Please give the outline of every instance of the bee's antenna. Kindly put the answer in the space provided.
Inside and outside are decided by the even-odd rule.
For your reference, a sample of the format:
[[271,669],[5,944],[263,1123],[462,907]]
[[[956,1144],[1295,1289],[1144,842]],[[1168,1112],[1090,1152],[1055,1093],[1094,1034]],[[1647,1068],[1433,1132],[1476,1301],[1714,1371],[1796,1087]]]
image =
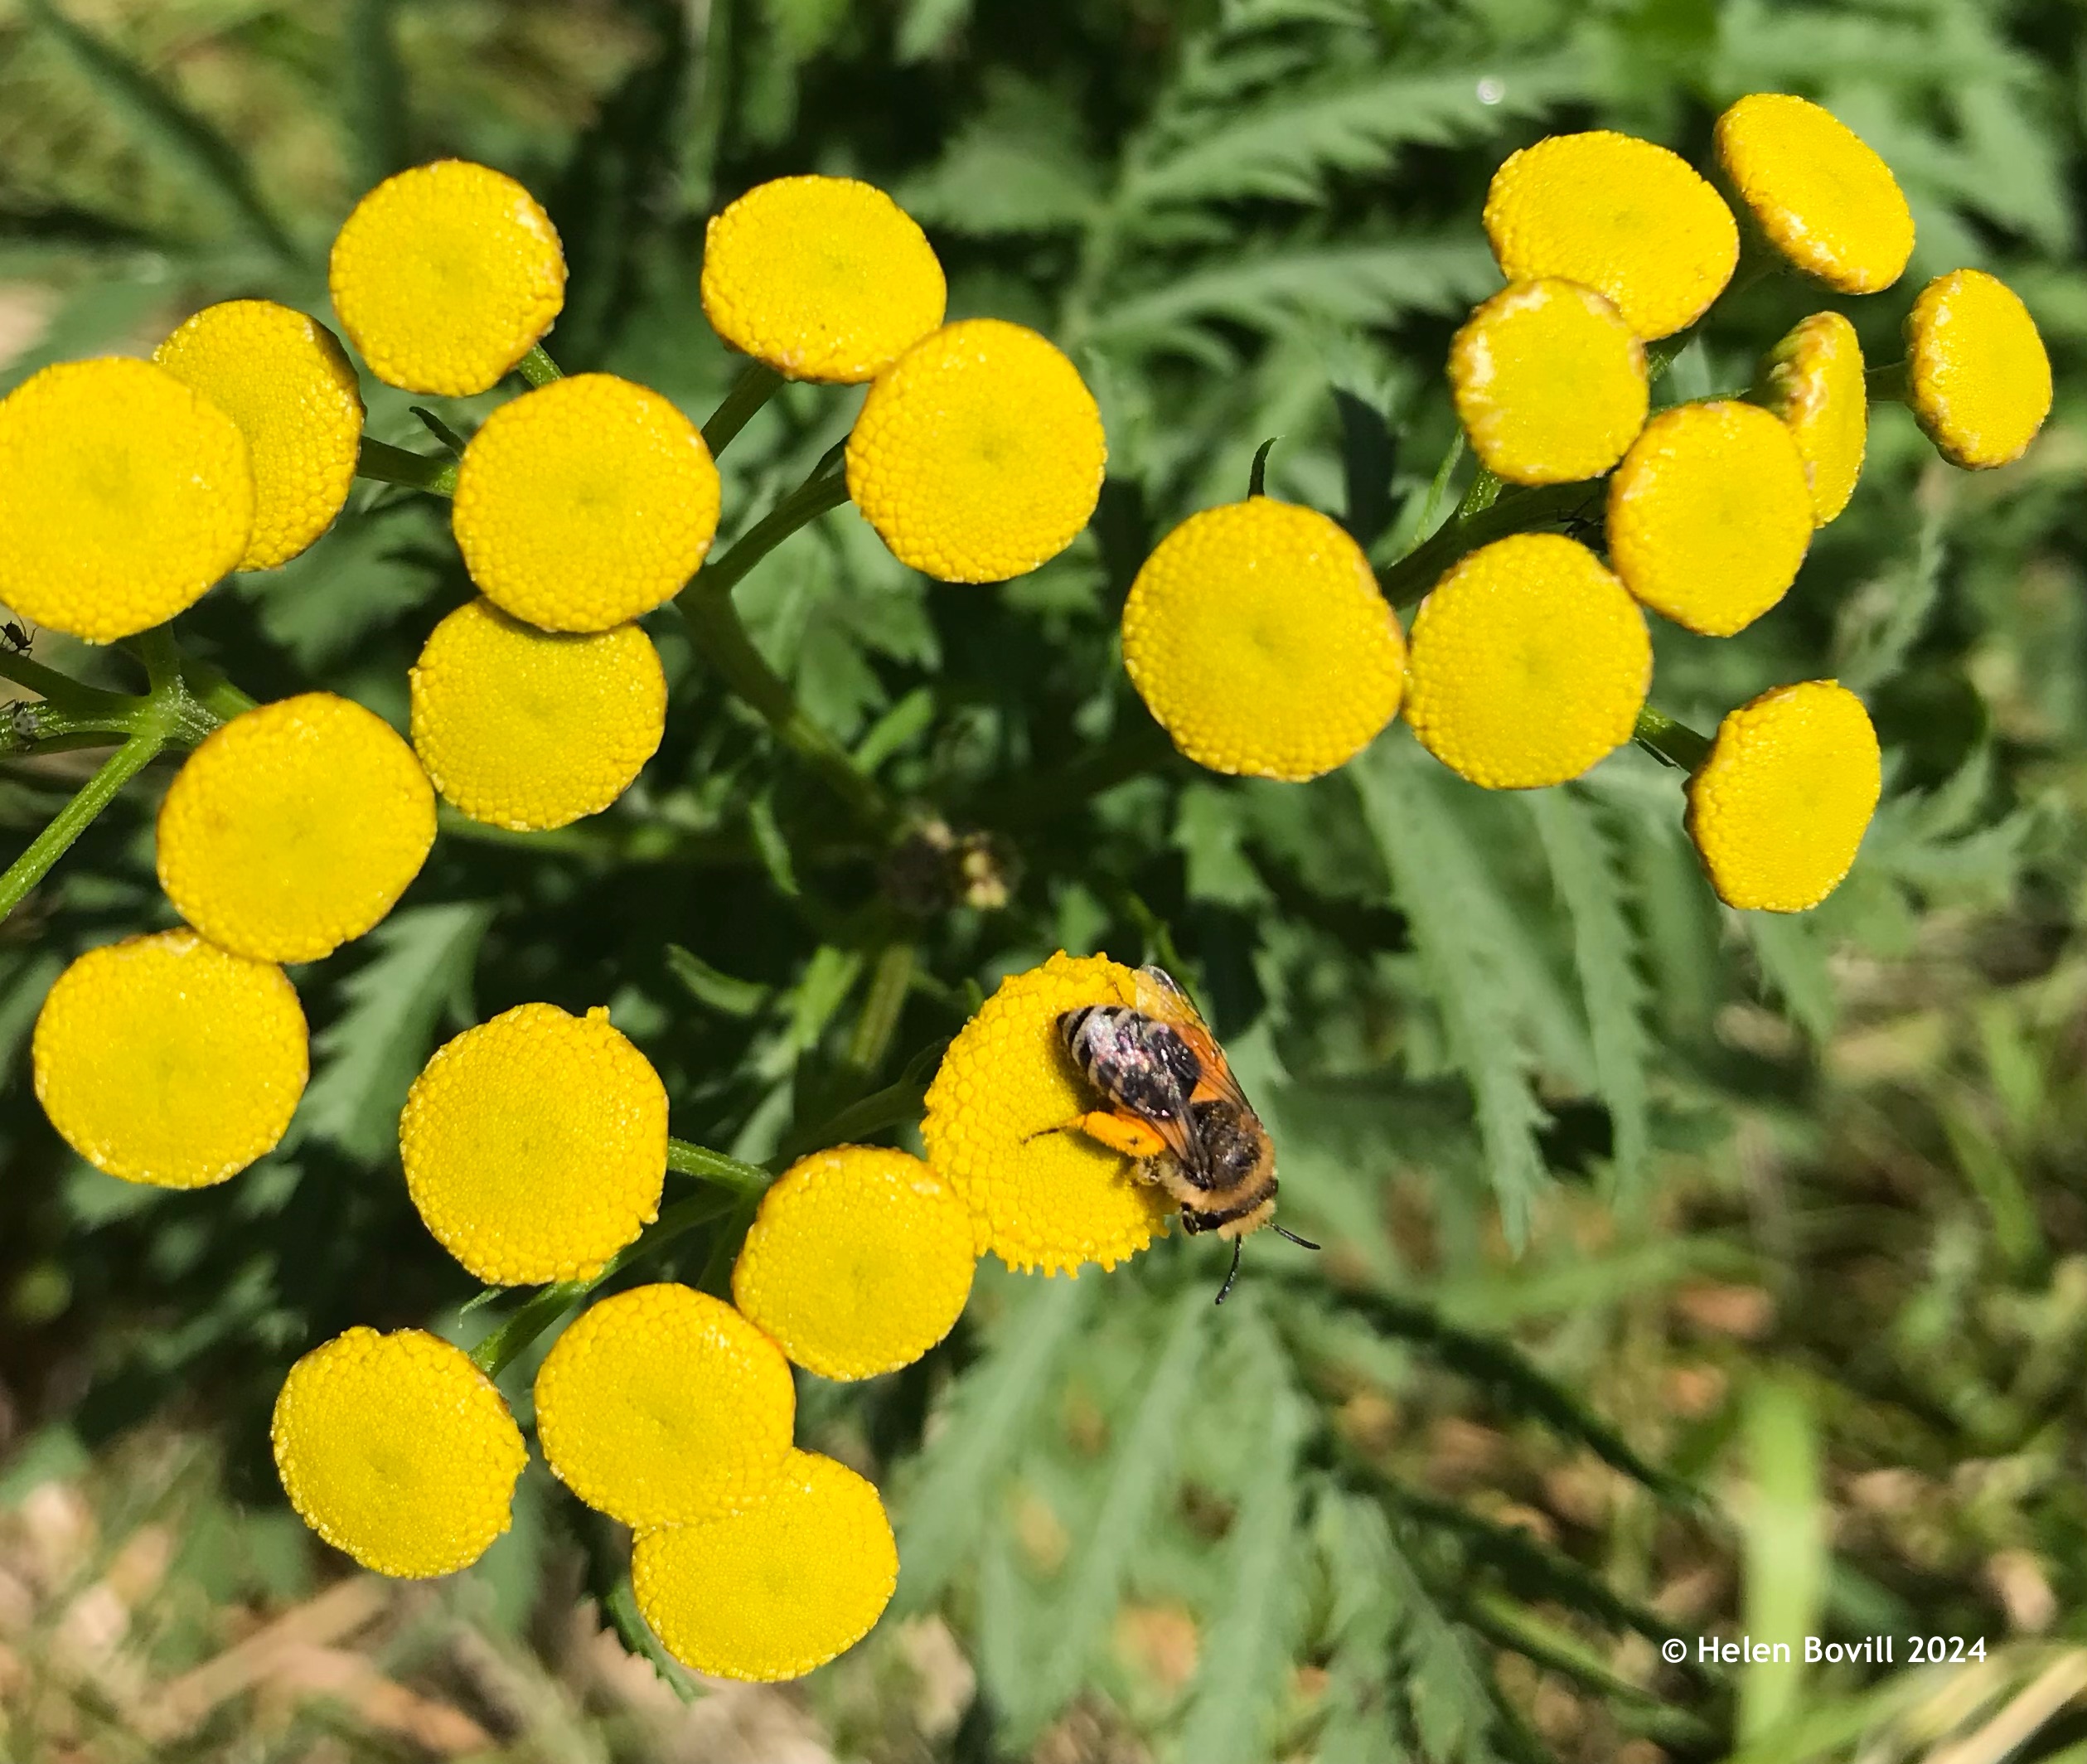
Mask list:
[[1233,1252],[1230,1267],[1227,1276],[1213,1303],[1221,1306],[1232,1288],[1239,1269],[1242,1240],[1236,1237],[1233,1240]]
[[1320,1244],[1303,1238],[1279,1225],[1271,1225],[1272,1228],[1281,1236],[1297,1245],[1309,1250],[1318,1251],[1323,1247]]

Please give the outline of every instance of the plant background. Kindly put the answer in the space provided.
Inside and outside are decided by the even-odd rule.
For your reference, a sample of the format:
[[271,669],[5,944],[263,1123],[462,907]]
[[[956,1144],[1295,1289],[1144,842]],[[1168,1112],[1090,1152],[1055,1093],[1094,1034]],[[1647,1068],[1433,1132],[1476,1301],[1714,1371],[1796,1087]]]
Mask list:
[[[444,839],[399,911],[370,938],[297,976],[314,1028],[314,1081],[283,1150],[222,1189],[186,1195],[122,1186],[73,1160],[27,1094],[26,1036],[51,979],[78,950],[167,920],[150,868],[156,767],[0,932],[0,1746],[24,1759],[393,1757],[1435,1761],[2085,1757],[2087,1279],[2087,947],[2082,947],[2087,295],[2079,263],[2087,12],[2073,0],[1246,0],[1219,4],[875,0],[0,0],[0,391],[50,360],[146,346],[199,304],[254,293],[326,311],[324,247],[360,191],[399,166],[455,153],[512,171],[550,206],[573,269],[556,359],[629,374],[705,415],[734,374],[695,298],[704,216],[754,181],[811,168],[884,183],[927,225],[951,274],[951,309],[1031,322],[1075,352],[1105,408],[1111,475],[1093,530],[1056,563],[1004,589],[937,587],[898,566],[847,510],[788,542],[738,593],[759,641],[820,723],[983,850],[1009,897],[898,912],[889,871],[661,621],[674,700],[666,747],[622,805],[561,835]],[[427,1589],[348,1578],[284,1510],[266,1457],[265,1413],[288,1361],[347,1324],[490,1326],[406,1204],[393,1136],[405,1083],[440,1038],[523,999],[608,1004],[667,1078],[679,1134],[763,1159],[864,1091],[903,1102],[984,988],[1058,947],[1165,960],[1191,978],[1280,1142],[1286,1221],[1327,1242],[1320,1259],[1257,1238],[1235,1300],[1212,1311],[1222,1250],[1171,1240],[1116,1274],[1048,1282],[984,1267],[966,1322],[918,1368],[861,1388],[804,1384],[802,1437],[878,1475],[902,1535],[899,1599],[869,1644],[798,1689],[682,1694],[598,1625],[618,1548],[535,1470],[510,1534],[476,1569]],[[1476,217],[1504,153],[1553,128],[1615,125],[1703,158],[1717,110],[1760,88],[1817,96],[1878,147],[1907,188],[1920,245],[1898,290],[1852,303],[1770,282],[1721,308],[1662,395],[1744,387],[1765,346],[1821,303],[1847,308],[1880,361],[1920,281],[1964,263],[1992,267],[2028,300],[2055,357],[2057,409],[2025,463],[1976,478],[1939,464],[1902,411],[1877,413],[1863,483],[1781,608],[1729,642],[1659,629],[1655,702],[1702,727],[1771,683],[1835,675],[1868,698],[1886,748],[1887,797],[1850,882],[1802,919],[1719,911],[1680,836],[1678,780],[1634,749],[1567,791],[1494,797],[1459,784],[1396,729],[1343,774],[1294,788],[1201,774],[1159,744],[1120,672],[1114,617],[1144,550],[1188,511],[1242,494],[1252,452],[1276,435],[1270,490],[1336,513],[1388,560],[1460,487],[1441,359],[1460,312],[1498,284]],[[407,664],[467,585],[431,502],[366,483],[332,536],[284,569],[234,579],[182,619],[184,637],[262,698],[324,684],[403,723]],[[845,434],[857,393],[789,388],[725,458],[728,537]],[[1663,1666],[1658,1641],[1706,1633],[1901,1638],[1894,1667]],[[919,952],[898,1034],[874,1070],[850,1055],[869,976],[895,943]],[[70,756],[0,767],[0,826],[24,843],[80,774]],[[1984,1662],[1909,1670],[1913,1633],[1986,1638]],[[404,395],[370,386],[373,434],[424,447]],[[112,681],[123,661],[39,634],[40,657]],[[467,427],[485,401],[431,401]]]

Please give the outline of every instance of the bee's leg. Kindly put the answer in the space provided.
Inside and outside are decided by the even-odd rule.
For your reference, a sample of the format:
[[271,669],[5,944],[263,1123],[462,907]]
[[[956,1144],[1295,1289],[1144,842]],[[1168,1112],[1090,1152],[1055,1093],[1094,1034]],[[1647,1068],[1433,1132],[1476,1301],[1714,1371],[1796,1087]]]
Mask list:
[[1142,1161],[1155,1158],[1166,1151],[1165,1141],[1154,1129],[1136,1117],[1109,1111],[1097,1110],[1084,1113],[1054,1127],[1044,1129],[1026,1137],[1032,1139],[1055,1132],[1077,1132],[1128,1157]]

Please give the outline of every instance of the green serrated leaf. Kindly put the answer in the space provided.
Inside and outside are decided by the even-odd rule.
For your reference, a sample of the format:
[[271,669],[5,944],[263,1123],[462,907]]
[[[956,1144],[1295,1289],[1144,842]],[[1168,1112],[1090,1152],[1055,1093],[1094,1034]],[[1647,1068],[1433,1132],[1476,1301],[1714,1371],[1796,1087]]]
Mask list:
[[700,1001],[730,1016],[746,1018],[758,1014],[772,996],[773,988],[761,983],[739,979],[717,969],[679,944],[669,943],[664,952],[668,971]]
[[917,1460],[918,1477],[906,1499],[899,1531],[901,1571],[895,1605],[903,1613],[926,1610],[956,1573],[993,1514],[993,1494],[1000,1476],[1020,1445],[1081,1318],[1095,1281],[1055,1278],[1038,1282],[1002,1327],[999,1344],[960,1380],[943,1426]]
[[312,1043],[318,1068],[298,1111],[288,1144],[315,1138],[333,1144],[359,1163],[377,1163],[395,1149],[399,1113],[414,1077],[425,1063],[443,1007],[467,981],[481,941],[492,918],[492,908],[477,902],[414,908],[392,915],[366,940],[372,957],[341,985],[346,1009]]
[[1368,826],[1382,856],[1443,1018],[1453,1056],[1471,1088],[1489,1171],[1510,1243],[1518,1246],[1526,1239],[1533,1200],[1547,1180],[1535,1135],[1544,1117],[1532,1091],[1514,1030],[1513,1001],[1500,984],[1460,892],[1446,882],[1447,873],[1462,870],[1433,797],[1413,777],[1412,763],[1382,739],[1350,766]]
[[1614,1132],[1614,1162],[1620,1186],[1629,1194],[1642,1179],[1649,1148],[1648,1068],[1651,1049],[1641,1015],[1646,992],[1636,966],[1636,940],[1623,910],[1624,880],[1605,834],[1587,803],[1566,788],[1528,792],[1523,798],[1537,826],[1560,898],[1571,918],[1576,967],[1589,1020],[1599,1091],[1610,1113]]
[[1754,952],[1767,987],[1815,1043],[1823,1044],[1831,1035],[1838,1015],[1838,1002],[1828,960],[1828,951],[1824,938],[1809,915],[1749,911],[1732,914]]
[[1066,1590],[1045,1614],[1049,1645],[1014,1687],[1005,1687],[1011,1741],[1024,1747],[1078,1690],[1099,1645],[1106,1638],[1137,1549],[1176,1461],[1181,1418],[1194,1389],[1205,1340],[1211,1328],[1211,1304],[1203,1290],[1191,1287],[1175,1298],[1150,1379],[1137,1398],[1134,1416],[1111,1456],[1101,1501],[1065,1572]]

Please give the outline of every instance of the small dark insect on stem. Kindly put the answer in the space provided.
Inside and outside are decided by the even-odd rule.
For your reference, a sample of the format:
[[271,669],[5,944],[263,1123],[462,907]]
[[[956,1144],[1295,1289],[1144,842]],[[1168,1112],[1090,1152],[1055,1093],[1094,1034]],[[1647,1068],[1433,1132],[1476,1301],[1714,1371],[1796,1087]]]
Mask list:
[[0,624],[0,634],[11,649],[17,652],[26,655],[31,652],[32,647],[31,637],[26,627],[18,621],[9,619]]

